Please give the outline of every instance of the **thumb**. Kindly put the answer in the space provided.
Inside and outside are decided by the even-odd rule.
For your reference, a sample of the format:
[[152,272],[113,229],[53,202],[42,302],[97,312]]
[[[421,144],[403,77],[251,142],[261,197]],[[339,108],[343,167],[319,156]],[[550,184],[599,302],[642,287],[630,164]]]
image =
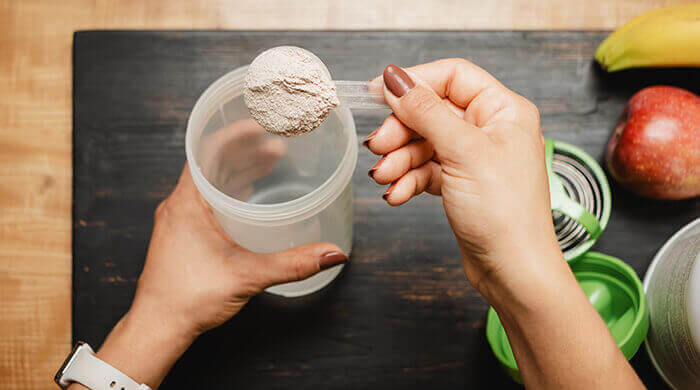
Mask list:
[[338,246],[328,243],[313,243],[278,252],[265,254],[261,254],[262,259],[260,267],[264,267],[262,283],[267,287],[282,283],[297,281],[305,279],[314,275],[321,271],[347,262],[348,258]]
[[413,75],[409,75],[401,67],[390,65],[385,68],[383,75],[385,100],[392,109],[396,117],[405,125],[433,144],[438,151],[443,151],[451,149],[458,138],[479,136],[478,129],[461,118],[424,82]]

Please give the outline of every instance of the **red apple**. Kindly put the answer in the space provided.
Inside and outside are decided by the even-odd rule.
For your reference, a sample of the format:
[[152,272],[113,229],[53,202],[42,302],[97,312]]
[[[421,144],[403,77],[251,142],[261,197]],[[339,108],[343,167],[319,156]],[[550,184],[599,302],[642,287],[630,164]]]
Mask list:
[[696,197],[700,195],[700,97],[689,91],[680,88],[667,86],[652,86],[637,92],[626,105],[609,141],[606,152],[606,161],[609,171],[621,186],[637,194],[651,198],[672,200]]

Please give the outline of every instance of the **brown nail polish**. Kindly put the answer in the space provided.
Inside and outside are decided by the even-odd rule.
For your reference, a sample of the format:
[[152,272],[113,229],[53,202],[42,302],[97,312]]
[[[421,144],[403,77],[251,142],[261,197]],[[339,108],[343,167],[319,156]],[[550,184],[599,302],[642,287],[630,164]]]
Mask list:
[[369,146],[370,141],[377,135],[379,129],[377,129],[367,136],[362,143],[364,147],[368,148]]
[[396,181],[389,186],[382,196],[382,197],[386,202],[387,200],[394,188],[396,184]]
[[374,178],[374,172],[378,170],[383,163],[386,157],[387,156],[384,156],[374,164],[368,172],[368,176],[371,178]]
[[415,86],[415,84],[404,70],[393,64],[386,67],[383,73],[384,84],[385,84],[391,93],[398,97],[402,97],[404,95]]
[[347,263],[348,257],[344,253],[340,252],[329,252],[323,255],[322,255],[319,261],[319,266],[321,270],[324,270],[340,264]]

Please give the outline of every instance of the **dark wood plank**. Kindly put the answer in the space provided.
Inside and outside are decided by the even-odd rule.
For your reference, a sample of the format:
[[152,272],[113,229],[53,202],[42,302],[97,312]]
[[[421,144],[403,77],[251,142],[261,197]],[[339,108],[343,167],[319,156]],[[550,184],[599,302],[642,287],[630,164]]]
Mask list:
[[[184,162],[184,135],[189,111],[203,90],[225,72],[249,62],[261,49],[288,43],[308,48],[323,58],[336,78],[364,80],[380,73],[387,63],[410,65],[446,57],[466,57],[489,70],[506,84],[538,104],[547,136],[579,145],[600,161],[605,143],[626,99],[643,86],[662,82],[698,90],[697,72],[681,70],[623,72],[614,76],[602,75],[591,62],[592,53],[607,33],[546,32],[81,32],[74,36],[74,297],[73,336],[98,346],[121,315],[128,309],[145,256],[155,206],[171,191]],[[355,175],[355,239],[352,262],[339,280],[317,295],[287,303],[266,295],[255,299],[229,323],[201,337],[173,369],[162,388],[344,388],[518,388],[501,373],[485,341],[484,324],[488,305],[464,279],[458,250],[438,199],[424,195],[399,208],[390,208],[380,199],[381,188],[369,182],[365,173],[376,158],[362,150]],[[642,277],[654,253],[671,234],[700,213],[698,201],[663,203],[639,199],[613,185],[613,213],[608,228],[595,249],[625,259]],[[643,350],[632,361],[649,388],[664,388]],[[359,133],[364,136],[381,123],[382,116],[360,112],[355,116]]]

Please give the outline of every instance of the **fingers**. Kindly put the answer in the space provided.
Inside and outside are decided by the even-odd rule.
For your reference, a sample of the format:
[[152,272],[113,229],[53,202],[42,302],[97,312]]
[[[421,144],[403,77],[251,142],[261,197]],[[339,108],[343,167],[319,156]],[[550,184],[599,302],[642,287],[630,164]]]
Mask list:
[[414,75],[423,81],[425,86],[435,91],[438,96],[442,98],[446,98],[462,109],[466,108],[472,100],[488,87],[503,87],[503,85],[494,77],[486,71],[478,66],[462,58],[447,58],[428,63],[406,68],[407,73]]
[[464,59],[458,58],[450,58],[405,69],[410,74],[414,74],[423,81],[441,97],[448,99],[457,106],[465,109],[464,120],[478,127],[487,126],[497,121],[520,121],[527,120],[533,122],[528,128],[539,128],[539,117],[536,107],[526,99],[511,91],[485,70]]
[[425,87],[423,82],[405,72],[394,65],[390,65],[384,71],[384,91],[385,99],[392,109],[395,115],[403,124],[431,142],[441,154],[448,153],[455,150],[454,145],[455,140],[460,139],[476,137],[480,134],[474,126],[466,122],[460,117],[429,87]]
[[199,149],[197,161],[206,179],[218,189],[228,195],[244,201],[249,188],[254,181],[269,174],[275,168],[277,163],[287,152],[287,145],[280,137],[265,137],[265,132],[253,119],[238,121],[203,138]]
[[410,74],[414,74],[426,83],[439,97],[447,98],[459,107],[466,108],[473,99],[480,94],[484,89],[497,87],[503,88],[502,84],[488,72],[474,64],[462,58],[451,58],[436,61],[412,67],[406,69]]
[[263,288],[282,283],[297,281],[305,279],[321,271],[347,262],[348,258],[338,246],[328,243],[313,243],[294,248],[281,252],[266,254],[261,254],[257,256],[258,266],[261,273]]
[[388,188],[383,197],[390,205],[397,206],[405,203],[413,197],[425,191],[434,195],[440,195],[441,181],[441,168],[439,164],[433,161],[429,162],[419,167],[408,172]]
[[276,166],[276,161],[265,161],[253,166],[246,170],[229,174],[228,176],[216,183],[216,187],[227,195],[236,199],[245,201],[252,193],[253,183],[260,178],[266,176],[274,170]]
[[233,195],[229,191],[234,192],[238,189],[250,185],[255,181],[267,175],[274,170],[278,162],[286,153],[286,144],[278,137],[266,139],[253,147],[253,155],[223,152],[219,159],[218,169],[211,170],[217,174],[213,174],[210,170],[205,170],[205,175],[210,182],[229,195]]
[[265,135],[264,129],[253,118],[249,118],[234,122],[211,133],[205,136],[206,143],[215,147],[221,144],[225,144],[233,141],[237,143],[251,143],[257,141]]
[[362,144],[375,154],[382,155],[387,154],[401,147],[412,140],[420,138],[418,134],[404,125],[395,115],[391,114],[385,120],[381,126],[367,137]]
[[[278,137],[268,138],[260,137],[255,134],[251,134],[257,138],[223,137],[217,137],[205,138],[204,144],[205,148],[200,149],[198,163],[208,180],[215,183],[227,180],[233,175],[255,167],[260,164],[267,163],[273,164],[286,154],[286,143]],[[222,130],[212,135],[226,135],[226,131]]]
[[[403,146],[412,140],[422,138],[416,132],[406,127],[395,115],[390,114],[379,128],[366,137],[363,142],[363,145],[376,155],[385,155]],[[458,117],[464,117],[464,110],[460,108],[453,103],[446,99],[442,100]]]
[[426,139],[421,139],[412,142],[388,154],[382,158],[369,170],[368,175],[372,178],[379,184],[387,184],[398,179],[412,169],[420,166],[433,157],[433,147]]

